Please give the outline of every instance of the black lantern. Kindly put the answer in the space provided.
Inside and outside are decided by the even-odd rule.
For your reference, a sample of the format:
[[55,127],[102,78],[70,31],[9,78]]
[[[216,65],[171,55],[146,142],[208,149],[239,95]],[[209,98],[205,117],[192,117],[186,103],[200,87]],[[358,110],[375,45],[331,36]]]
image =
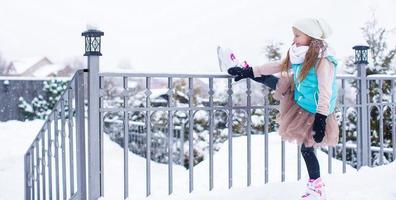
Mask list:
[[368,51],[369,47],[364,45],[357,45],[352,48],[355,50],[355,64],[368,64]]
[[101,36],[103,36],[105,34],[101,31],[93,29],[90,29],[82,33],[82,36],[85,36],[85,52],[84,56],[89,56],[93,55],[96,56],[100,56],[102,55],[100,51],[101,49]]

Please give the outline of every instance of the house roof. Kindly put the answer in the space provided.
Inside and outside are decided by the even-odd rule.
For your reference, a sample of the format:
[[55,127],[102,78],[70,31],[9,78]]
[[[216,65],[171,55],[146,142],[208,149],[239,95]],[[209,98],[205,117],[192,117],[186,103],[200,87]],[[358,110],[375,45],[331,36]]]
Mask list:
[[64,65],[54,64],[49,64],[42,66],[38,68],[38,69],[34,71],[32,75],[36,77],[46,77],[52,75],[50,74],[55,74],[59,71],[63,69],[65,67]]
[[10,67],[11,65],[13,66],[15,71],[9,73],[14,74],[20,74],[26,71],[33,66],[41,61],[45,59],[48,60],[49,64],[50,63],[52,62],[45,57],[29,57],[31,58],[26,58],[18,60],[16,60],[11,62]]

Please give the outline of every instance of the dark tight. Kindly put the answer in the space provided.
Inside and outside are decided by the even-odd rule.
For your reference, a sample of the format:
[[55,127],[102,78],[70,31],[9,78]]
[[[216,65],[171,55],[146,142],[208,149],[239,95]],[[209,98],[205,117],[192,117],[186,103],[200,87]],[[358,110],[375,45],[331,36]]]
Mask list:
[[320,177],[320,168],[318,160],[314,151],[314,148],[312,147],[305,147],[305,145],[303,143],[301,147],[301,152],[303,157],[305,161],[309,176],[310,179],[316,179]]

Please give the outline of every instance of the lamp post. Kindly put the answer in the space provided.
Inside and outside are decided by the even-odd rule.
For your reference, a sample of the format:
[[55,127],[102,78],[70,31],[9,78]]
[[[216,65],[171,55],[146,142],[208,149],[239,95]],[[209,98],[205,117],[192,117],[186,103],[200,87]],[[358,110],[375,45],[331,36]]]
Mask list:
[[360,122],[359,129],[360,127],[360,133],[358,133],[357,144],[358,142],[357,155],[357,166],[358,170],[361,166],[368,166],[370,159],[370,135],[368,127],[369,122],[368,119],[368,101],[367,97],[368,91],[366,73],[366,69],[368,62],[368,51],[369,47],[365,45],[357,45],[352,48],[355,50],[355,62],[357,69],[360,84],[358,84],[360,88],[358,90],[360,94],[356,104],[361,105],[359,114]]
[[87,165],[88,171],[88,198],[95,200],[104,195],[103,194],[103,136],[100,130],[99,99],[99,57],[102,56],[101,51],[101,37],[104,33],[94,28],[87,28],[89,29],[81,34],[85,37],[85,52],[84,56],[87,56],[88,60],[88,161]]

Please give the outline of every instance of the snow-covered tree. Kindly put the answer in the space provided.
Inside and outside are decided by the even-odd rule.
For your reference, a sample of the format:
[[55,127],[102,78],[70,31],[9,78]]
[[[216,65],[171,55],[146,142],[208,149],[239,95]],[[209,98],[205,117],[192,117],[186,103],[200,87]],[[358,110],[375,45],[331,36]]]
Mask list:
[[22,111],[25,116],[25,119],[31,120],[36,119],[45,119],[51,112],[55,105],[59,100],[60,96],[67,87],[67,81],[52,79],[54,80],[44,81],[44,85],[43,90],[46,94],[44,96],[40,95],[36,97],[29,103],[22,97],[19,98],[20,103],[18,106]]

